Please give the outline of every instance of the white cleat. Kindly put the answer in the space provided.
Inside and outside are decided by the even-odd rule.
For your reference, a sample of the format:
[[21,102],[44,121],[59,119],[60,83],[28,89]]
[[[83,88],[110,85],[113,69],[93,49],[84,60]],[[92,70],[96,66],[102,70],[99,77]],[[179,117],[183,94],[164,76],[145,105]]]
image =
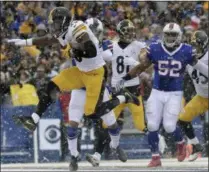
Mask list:
[[[91,163],[93,167],[98,167],[100,162],[100,158],[99,159],[98,155],[95,155],[96,153],[93,155],[87,153],[86,156],[86,160],[90,163]],[[100,156],[101,158],[101,155],[99,155]]]

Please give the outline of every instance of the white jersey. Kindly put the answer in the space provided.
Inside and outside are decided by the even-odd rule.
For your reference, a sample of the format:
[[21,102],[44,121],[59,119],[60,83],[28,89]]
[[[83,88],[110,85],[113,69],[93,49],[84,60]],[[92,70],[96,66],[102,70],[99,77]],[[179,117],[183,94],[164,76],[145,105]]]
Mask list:
[[[133,41],[133,42],[123,49],[118,45],[118,42],[114,42],[113,45],[113,50],[112,65],[112,78],[111,83],[112,87],[115,87],[116,85],[121,79],[123,77],[136,65],[135,62],[138,61],[138,56],[141,50],[141,49],[146,47],[146,44],[138,41]],[[135,86],[140,84],[139,77],[136,77],[132,79],[125,82],[125,87]],[[129,59],[127,58],[132,58],[134,59],[132,64],[126,64],[125,61]]]
[[[193,66],[188,65],[187,68],[187,70],[189,74],[193,81],[197,94],[205,98],[208,98],[208,78],[206,77],[197,70],[192,67]],[[208,65],[208,52],[199,60]]]
[[58,38],[59,41],[63,46],[69,43],[72,47],[76,48],[80,45],[79,44],[76,39],[81,35],[84,33],[88,33],[89,36],[91,40],[94,44],[97,50],[97,54],[95,57],[91,58],[83,58],[80,60],[75,58],[76,64],[76,65],[79,69],[80,70],[86,72],[94,70],[99,68],[105,65],[105,61],[103,59],[101,55],[101,52],[99,48],[99,42],[98,40],[90,29],[84,22],[77,20],[76,22],[76,20],[72,22],[69,27],[67,33],[66,33],[62,35]]

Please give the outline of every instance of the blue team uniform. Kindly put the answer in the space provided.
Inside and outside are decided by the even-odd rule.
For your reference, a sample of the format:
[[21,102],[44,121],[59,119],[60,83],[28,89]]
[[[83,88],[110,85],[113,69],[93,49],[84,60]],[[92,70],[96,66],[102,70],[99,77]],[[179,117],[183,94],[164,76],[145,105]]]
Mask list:
[[170,52],[166,50],[162,43],[154,43],[149,46],[148,53],[148,57],[150,61],[154,64],[154,71],[155,71],[154,75],[153,88],[162,91],[182,91],[183,89],[183,82],[185,69],[188,64],[192,64],[193,60],[193,55],[192,46],[191,46],[187,44],[181,44],[179,48],[177,48],[174,52]]

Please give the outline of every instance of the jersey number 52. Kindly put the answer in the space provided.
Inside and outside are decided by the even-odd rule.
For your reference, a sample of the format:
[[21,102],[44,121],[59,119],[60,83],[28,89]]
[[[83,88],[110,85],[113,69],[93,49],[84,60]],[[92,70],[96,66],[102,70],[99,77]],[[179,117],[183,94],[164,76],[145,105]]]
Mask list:
[[180,71],[182,68],[182,63],[179,61],[174,60],[170,61],[162,60],[158,62],[158,71],[160,75],[165,76],[169,75],[171,77],[179,77],[180,75]]

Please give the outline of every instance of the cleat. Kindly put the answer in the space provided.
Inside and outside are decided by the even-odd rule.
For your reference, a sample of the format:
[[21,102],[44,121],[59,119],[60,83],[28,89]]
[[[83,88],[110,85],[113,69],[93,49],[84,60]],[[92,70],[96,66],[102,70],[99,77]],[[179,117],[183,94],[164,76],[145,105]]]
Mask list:
[[123,95],[124,95],[126,99],[126,103],[132,103],[138,106],[140,105],[140,101],[139,101],[138,97],[131,93],[126,89],[124,87],[123,91]]
[[184,142],[180,144],[177,144],[177,158],[179,162],[185,161],[184,160],[186,157],[186,145]]
[[160,155],[156,155],[158,156],[152,156],[152,159],[148,165],[148,167],[158,167],[162,166],[161,161]]
[[127,156],[123,149],[118,146],[115,150],[115,148],[110,148],[112,149],[112,153],[116,155],[117,155],[118,159],[123,162],[126,162],[127,160]]
[[69,170],[72,171],[77,171],[78,169],[78,155],[77,157],[71,156],[71,162],[70,160]]
[[20,116],[13,115],[12,117],[14,122],[18,125],[20,125],[24,127],[26,129],[30,131],[35,131],[35,130],[37,126],[37,124],[33,121],[32,117]]
[[97,157],[93,155],[87,153],[86,156],[86,160],[90,163],[91,163],[93,167],[98,167],[100,162],[98,158],[97,160]]
[[192,144],[193,150],[191,155],[190,155],[188,160],[190,161],[194,161],[200,156],[198,155],[202,153],[204,149],[203,148],[200,144],[195,144],[197,145]]

